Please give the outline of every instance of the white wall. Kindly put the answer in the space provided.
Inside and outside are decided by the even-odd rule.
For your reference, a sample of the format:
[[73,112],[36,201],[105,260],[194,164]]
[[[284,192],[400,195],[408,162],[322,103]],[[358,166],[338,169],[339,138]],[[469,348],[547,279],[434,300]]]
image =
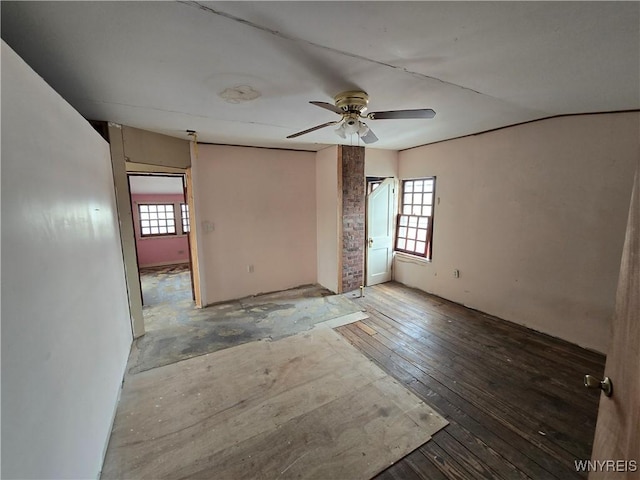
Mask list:
[[[201,273],[205,278],[203,283],[206,287],[203,303],[208,304],[264,292],[275,291],[316,282],[316,220],[315,153],[231,146],[198,145],[198,158],[192,160],[194,171],[193,179],[201,265]],[[214,228],[207,232],[206,222]],[[251,264],[254,272],[247,272]]]
[[132,338],[115,206],[109,147],[93,128],[2,42],[2,477],[54,479],[69,478],[96,478],[101,467]]
[[338,292],[339,284],[339,239],[339,230],[342,226],[341,209],[338,200],[338,155],[337,146],[331,146],[317,152],[315,173],[316,177],[317,237],[317,283],[334,292]]
[[[399,152],[400,179],[437,175],[432,263],[416,262],[398,254],[395,261],[395,280],[598,351],[605,351],[609,337],[608,322],[612,314],[635,163],[639,155],[640,113],[566,116]],[[460,269],[460,279],[453,278],[452,269]]]
[[365,148],[365,176],[382,177],[398,177],[398,151],[394,150],[385,150],[369,148]]

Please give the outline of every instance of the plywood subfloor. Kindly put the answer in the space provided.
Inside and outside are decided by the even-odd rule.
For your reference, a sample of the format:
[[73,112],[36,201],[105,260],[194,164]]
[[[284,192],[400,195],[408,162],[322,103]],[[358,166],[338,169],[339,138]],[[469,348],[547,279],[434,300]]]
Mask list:
[[127,377],[124,387],[102,475],[102,479],[129,478],[177,479],[186,478],[228,479],[243,478],[335,478],[368,479],[429,440],[431,435],[448,424],[441,416],[379,368],[331,329],[316,329],[276,341],[253,342]]

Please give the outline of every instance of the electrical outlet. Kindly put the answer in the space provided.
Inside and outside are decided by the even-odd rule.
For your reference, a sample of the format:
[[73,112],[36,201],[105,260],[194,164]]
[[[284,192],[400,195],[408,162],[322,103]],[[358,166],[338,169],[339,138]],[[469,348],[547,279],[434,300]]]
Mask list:
[[453,277],[455,278],[459,278],[460,276],[460,271],[458,269],[454,269],[453,272]]

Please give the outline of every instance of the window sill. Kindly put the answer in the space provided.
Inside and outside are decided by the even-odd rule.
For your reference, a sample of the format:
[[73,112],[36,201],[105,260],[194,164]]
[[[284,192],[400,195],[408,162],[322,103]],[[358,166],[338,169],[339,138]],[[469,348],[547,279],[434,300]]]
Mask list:
[[137,239],[142,241],[158,239],[175,238],[187,237],[189,235],[187,234],[167,234],[169,235],[165,235],[143,236],[138,236]]
[[430,264],[433,261],[419,256],[410,254],[403,252],[399,252],[395,251],[394,254],[395,259],[403,263],[413,263],[422,266]]

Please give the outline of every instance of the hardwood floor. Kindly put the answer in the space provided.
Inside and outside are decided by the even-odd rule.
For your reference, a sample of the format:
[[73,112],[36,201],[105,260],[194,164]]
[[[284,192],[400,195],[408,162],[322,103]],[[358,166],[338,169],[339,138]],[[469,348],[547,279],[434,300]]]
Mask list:
[[563,341],[394,283],[367,288],[364,298],[355,299],[371,318],[336,329],[349,341],[446,418],[451,424],[436,434],[432,440],[380,474],[376,479],[472,479],[476,478],[503,479],[561,479],[586,478],[586,474],[576,472],[574,461],[590,457],[600,394],[585,389],[582,378],[586,373],[602,376],[606,357]]

